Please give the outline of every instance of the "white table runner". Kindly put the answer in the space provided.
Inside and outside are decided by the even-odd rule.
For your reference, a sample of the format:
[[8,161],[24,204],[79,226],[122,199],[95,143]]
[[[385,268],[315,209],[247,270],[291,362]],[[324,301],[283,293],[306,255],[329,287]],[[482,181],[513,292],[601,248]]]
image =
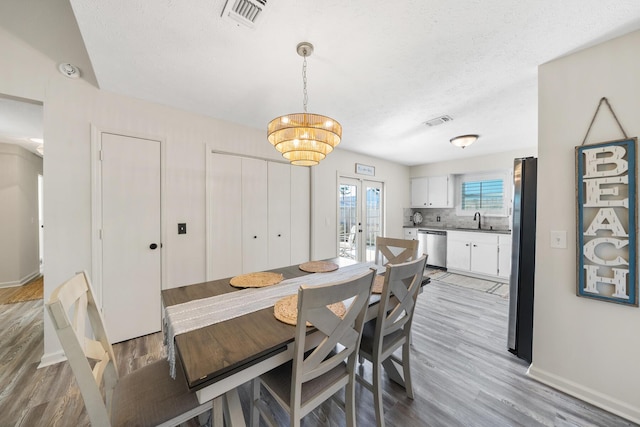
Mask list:
[[316,273],[286,280],[276,285],[260,288],[250,288],[192,301],[164,308],[163,325],[164,336],[171,376],[175,379],[175,337],[180,334],[228,320],[272,306],[281,298],[296,293],[301,285],[314,286],[346,280],[352,277],[366,273],[371,268],[375,268],[384,273],[385,267],[381,267],[369,262],[342,267],[335,271],[326,273]]

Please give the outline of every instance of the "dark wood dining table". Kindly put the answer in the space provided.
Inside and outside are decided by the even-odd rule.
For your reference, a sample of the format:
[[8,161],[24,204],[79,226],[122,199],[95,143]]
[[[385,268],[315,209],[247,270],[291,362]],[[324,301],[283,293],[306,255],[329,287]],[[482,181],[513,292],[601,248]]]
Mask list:
[[[273,307],[269,307],[175,336],[176,363],[180,363],[185,375],[189,388],[196,393],[201,404],[215,399],[219,402],[215,407],[226,412],[227,424],[244,425],[238,397],[235,388],[292,359],[295,328],[276,319],[273,312]],[[199,299],[212,297],[241,290],[230,285],[230,278],[216,280],[169,289],[162,291],[162,301],[165,308]],[[312,274],[301,270],[297,264],[268,271],[282,273],[285,280]],[[376,318],[379,299],[378,295],[372,295],[367,317]],[[333,262],[342,267],[358,263],[350,259],[338,257],[326,260]],[[425,278],[422,285],[428,283],[429,279]],[[401,377],[393,379],[402,381]]]

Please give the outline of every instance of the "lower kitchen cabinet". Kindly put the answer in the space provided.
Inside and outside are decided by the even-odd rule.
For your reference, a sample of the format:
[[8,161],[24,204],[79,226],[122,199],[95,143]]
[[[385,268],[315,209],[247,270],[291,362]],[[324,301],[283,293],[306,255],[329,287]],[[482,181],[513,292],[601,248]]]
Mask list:
[[417,240],[417,234],[418,228],[404,228],[404,239],[409,240]]
[[[448,231],[447,236],[447,270],[454,272],[469,273],[481,276],[504,277],[508,278],[509,273],[505,273],[506,277],[501,275],[507,267],[505,266],[506,254],[504,254],[504,259],[499,256],[499,242],[502,235],[498,234],[481,232],[470,232]],[[510,262],[510,249],[509,251],[509,264]]]
[[498,259],[498,276],[502,278],[510,279],[511,267],[512,239],[510,235],[499,235],[498,252],[499,250]]

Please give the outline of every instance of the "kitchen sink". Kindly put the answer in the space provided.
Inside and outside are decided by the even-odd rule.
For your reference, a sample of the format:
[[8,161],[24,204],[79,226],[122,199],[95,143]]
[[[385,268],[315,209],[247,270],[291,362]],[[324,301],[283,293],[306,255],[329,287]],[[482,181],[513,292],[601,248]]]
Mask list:
[[467,231],[478,232],[497,233],[510,233],[510,230],[502,229],[479,229],[476,227],[456,227],[451,229],[451,230],[456,231]]

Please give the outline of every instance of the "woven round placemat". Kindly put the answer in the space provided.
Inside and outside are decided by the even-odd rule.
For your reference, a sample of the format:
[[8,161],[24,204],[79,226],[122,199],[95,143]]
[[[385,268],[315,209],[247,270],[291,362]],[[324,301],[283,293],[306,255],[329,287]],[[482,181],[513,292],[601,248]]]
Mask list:
[[313,273],[329,272],[337,270],[339,267],[338,265],[332,262],[324,261],[310,261],[299,265],[300,270]]
[[283,279],[283,275],[278,273],[266,272],[257,272],[255,273],[250,273],[233,277],[230,281],[230,285],[240,288],[255,288],[264,287],[280,283]]
[[377,294],[381,294],[382,292],[385,278],[384,273],[383,275],[379,275],[375,276],[374,281],[374,283],[372,289],[372,293]]
[[[277,301],[274,306],[274,315],[276,319],[284,323],[295,326],[297,321],[297,314],[298,294],[292,294]],[[346,312],[346,308],[343,302],[338,302],[328,306],[331,311],[339,317],[343,317]],[[307,322],[307,326],[312,326],[311,322]]]

